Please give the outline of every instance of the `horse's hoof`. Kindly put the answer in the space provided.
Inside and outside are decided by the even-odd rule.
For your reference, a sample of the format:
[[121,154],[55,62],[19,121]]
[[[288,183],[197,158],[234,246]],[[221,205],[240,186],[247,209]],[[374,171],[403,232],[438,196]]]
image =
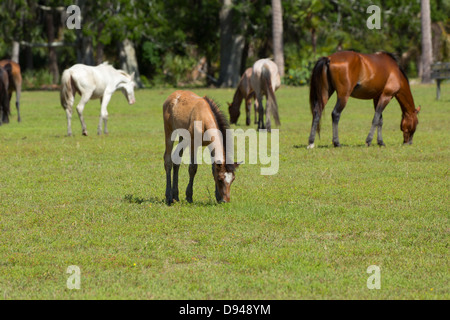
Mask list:
[[339,142],[337,143],[333,143],[334,147],[338,148],[341,147],[341,146]]
[[186,197],[186,201],[189,203],[193,203],[193,199],[191,198]]
[[371,142],[366,142],[366,146],[369,147],[371,146]]
[[84,136],[88,136],[88,132],[87,131],[83,131],[82,134]]
[[307,149],[313,149],[315,145],[314,144],[313,142],[311,145],[310,143],[307,147]]
[[384,142],[378,142],[378,145],[381,147],[385,147],[386,146]]

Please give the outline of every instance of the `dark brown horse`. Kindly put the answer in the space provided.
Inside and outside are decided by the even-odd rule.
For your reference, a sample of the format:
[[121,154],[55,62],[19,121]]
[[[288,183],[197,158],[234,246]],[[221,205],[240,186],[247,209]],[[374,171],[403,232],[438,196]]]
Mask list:
[[18,122],[21,122],[20,111],[20,98],[21,94],[22,82],[21,69],[19,64],[11,60],[1,60],[0,62],[0,66],[3,67],[8,64],[12,65],[11,66],[11,70],[9,73],[9,87],[8,91],[9,101],[10,101],[12,96],[12,92],[16,91],[16,107],[18,114]]
[[[211,143],[205,139],[206,132],[212,130],[216,130],[220,131],[222,139],[210,139],[218,146],[214,150],[214,160],[212,163],[212,171],[215,182],[215,195],[218,202],[230,202],[230,187],[235,178],[235,170],[240,164],[228,161],[227,156],[226,131],[229,127],[228,122],[223,114],[215,103],[207,97],[200,97],[192,92],[188,91],[175,91],[166,100],[163,105],[163,112],[165,135],[165,150],[164,159],[166,175],[166,201],[168,205],[172,204],[173,200],[179,201],[178,186],[178,173],[180,165],[180,161],[174,161],[172,151],[176,134],[180,134],[180,142],[174,154],[180,159],[184,150],[178,151],[178,147],[182,142],[190,146],[189,184],[186,190],[186,200],[192,203],[193,189],[193,184],[198,165],[196,159],[197,147],[203,146],[207,146]],[[171,172],[173,166],[173,184],[171,180]],[[182,133],[188,136],[184,142]],[[195,141],[195,137],[200,137],[201,141]]]
[[402,111],[402,118],[400,127],[403,132],[404,144],[412,144],[413,137],[418,123],[417,115],[421,106],[416,109],[407,76],[399,66],[393,55],[383,52],[372,54],[363,54],[351,51],[343,51],[319,59],[312,72],[310,92],[310,105],[313,117],[308,149],[313,148],[316,131],[320,133],[320,118],[327,102],[333,93],[337,91],[337,102],[332,113],[333,137],[333,143],[336,148],[340,146],[338,135],[338,125],[341,113],[345,107],[350,96],[359,99],[373,99],[375,112],[371,128],[365,143],[370,147],[376,127],[378,145],[385,146],[382,137],[382,127],[383,123],[382,112],[394,96],[399,103]]
[[246,126],[250,125],[251,119],[250,120],[252,99],[255,99],[254,108],[255,114],[255,118],[254,123],[257,124],[258,122],[257,118],[258,102],[255,98],[255,93],[251,86],[251,79],[253,68],[250,67],[245,71],[240,80],[237,88],[233,97],[233,102],[228,104],[229,107],[230,121],[231,124],[236,124],[238,119],[240,115],[240,107],[243,99],[245,100],[246,114]]
[[11,70],[11,65],[6,63],[5,67],[0,67],[0,125],[2,125],[2,121],[4,123],[9,123],[10,107],[8,92],[9,84],[9,73]]

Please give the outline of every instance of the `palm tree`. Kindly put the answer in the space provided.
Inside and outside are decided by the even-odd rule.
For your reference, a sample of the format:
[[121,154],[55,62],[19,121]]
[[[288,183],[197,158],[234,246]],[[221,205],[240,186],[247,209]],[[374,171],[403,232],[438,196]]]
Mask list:
[[431,79],[430,74],[431,76],[432,52],[432,40],[431,29],[430,6],[430,0],[421,0],[421,20],[422,42],[422,55],[421,59],[422,67],[422,83],[430,83]]
[[283,40],[283,30],[282,9],[281,0],[272,0],[272,24],[273,40],[274,60],[277,65],[279,70],[280,76],[284,76],[284,63]]

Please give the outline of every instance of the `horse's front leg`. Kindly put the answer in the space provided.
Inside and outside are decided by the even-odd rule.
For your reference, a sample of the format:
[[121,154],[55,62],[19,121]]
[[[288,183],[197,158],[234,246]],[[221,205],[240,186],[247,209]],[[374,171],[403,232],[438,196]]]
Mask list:
[[332,117],[333,138],[333,145],[336,147],[340,147],[340,144],[338,134],[338,125],[340,118],[342,112],[345,107],[348,100],[348,96],[340,96],[342,97],[338,97],[337,102],[334,109],[333,108]]
[[195,161],[195,155],[197,151],[198,150],[193,147],[193,144],[191,144],[190,152],[191,152],[190,156],[189,175],[189,183],[186,190],[186,200],[190,203],[194,202],[193,201],[193,185],[195,176],[197,172],[198,165]]
[[97,130],[98,135],[101,135],[102,134],[102,121],[104,125],[104,129],[103,133],[108,134],[107,124],[108,114],[107,110],[107,106],[111,98],[111,95],[106,94],[100,99],[101,105],[101,109],[99,121],[98,132]]
[[254,113],[255,115],[254,124],[257,124],[258,122],[257,118],[258,112],[258,102],[256,98],[255,97],[254,104]]
[[251,119],[251,106],[252,102],[250,98],[246,98],[245,100],[246,108],[246,124],[247,126],[250,125]]

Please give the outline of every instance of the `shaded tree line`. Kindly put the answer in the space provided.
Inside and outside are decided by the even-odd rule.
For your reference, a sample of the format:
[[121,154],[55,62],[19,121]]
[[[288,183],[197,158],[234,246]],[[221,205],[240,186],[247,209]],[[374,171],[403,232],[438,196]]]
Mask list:
[[[0,56],[12,58],[20,63],[25,73],[31,75],[43,70],[49,74],[48,80],[57,85],[62,70],[76,63],[94,65],[107,61],[124,70],[137,73],[137,82],[145,86],[164,85],[235,86],[244,70],[259,58],[272,57],[281,67],[284,83],[292,85],[307,84],[313,63],[318,57],[338,51],[351,49],[367,53],[382,50],[395,53],[403,67],[412,78],[422,74],[421,1],[401,0],[239,0],[161,0],[149,1],[101,0],[97,1],[77,0],[66,1],[44,0],[4,0],[0,5],[0,29],[4,37],[0,40]],[[430,2],[432,61],[450,61],[450,3],[445,0],[436,0]],[[369,15],[366,10],[371,4],[381,7],[381,29],[369,30],[365,25]],[[81,29],[69,29],[66,24],[70,14],[66,10],[69,5],[77,5],[80,9]]]

